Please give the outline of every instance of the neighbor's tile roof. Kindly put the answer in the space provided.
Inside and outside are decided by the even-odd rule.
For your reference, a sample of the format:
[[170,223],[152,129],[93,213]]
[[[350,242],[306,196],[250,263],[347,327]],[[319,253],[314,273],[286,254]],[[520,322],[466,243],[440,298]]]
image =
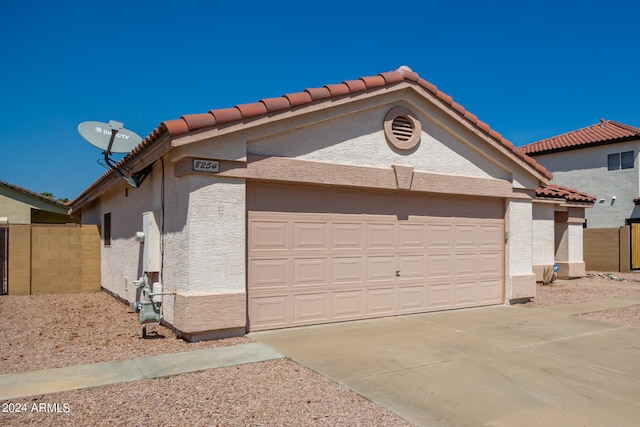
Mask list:
[[13,184],[0,180],[0,185],[9,188],[13,190],[36,198],[64,208],[68,208],[68,202],[62,202],[38,193],[20,186]]
[[[164,121],[136,147],[117,164],[123,166],[147,149],[164,136],[176,137],[194,132],[258,118],[293,109],[329,99],[356,95],[365,91],[387,87],[403,82],[414,83],[435,96],[444,107],[452,110],[465,120],[513,153],[535,171],[549,179],[553,176],[546,168],[527,155],[519,148],[514,147],[512,143],[453,100],[450,96],[441,91],[434,85],[421,78],[408,67],[403,66],[396,70],[335,84],[328,84],[319,88],[308,88],[301,92],[286,94],[279,97],[262,99],[255,103],[241,104],[228,108],[211,110],[205,113],[184,115],[177,119]],[[89,191],[113,172],[108,171],[79,196],[76,200]]]
[[532,155],[583,148],[587,146],[607,144],[626,141],[632,139],[640,139],[640,128],[635,127],[623,124],[610,120],[601,119],[600,122],[583,128],[536,142],[520,147],[527,154]]
[[555,184],[550,184],[546,186],[536,189],[536,196],[540,197],[555,198],[562,198],[568,201],[594,203],[596,199],[596,197],[580,191]]

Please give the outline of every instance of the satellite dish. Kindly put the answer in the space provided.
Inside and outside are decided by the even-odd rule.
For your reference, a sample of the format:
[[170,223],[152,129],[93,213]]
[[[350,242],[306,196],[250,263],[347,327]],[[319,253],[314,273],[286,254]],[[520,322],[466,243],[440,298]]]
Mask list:
[[90,121],[83,122],[78,125],[78,131],[83,138],[88,142],[99,149],[103,150],[104,164],[99,161],[97,163],[107,166],[117,174],[125,181],[134,188],[138,188],[147,176],[151,173],[152,165],[150,165],[128,177],[119,169],[115,161],[109,157],[113,153],[128,153],[142,141],[141,137],[133,132],[123,128],[123,124],[116,121],[110,120],[109,123]]
[[[105,151],[109,154],[112,153],[128,153],[142,141],[142,138],[135,133],[126,129],[122,128],[122,123],[111,121],[108,123],[93,121],[86,121],[78,124],[78,131],[85,140],[96,147]],[[111,143],[113,130],[117,131]]]

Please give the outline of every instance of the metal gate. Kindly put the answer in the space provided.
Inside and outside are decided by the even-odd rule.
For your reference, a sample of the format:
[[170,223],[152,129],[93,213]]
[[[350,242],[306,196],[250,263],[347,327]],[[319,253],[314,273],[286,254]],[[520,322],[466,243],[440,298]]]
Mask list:
[[635,223],[631,223],[631,269],[640,269],[640,223]]
[[0,295],[4,295],[8,293],[8,272],[9,244],[9,228],[5,227],[0,227]]

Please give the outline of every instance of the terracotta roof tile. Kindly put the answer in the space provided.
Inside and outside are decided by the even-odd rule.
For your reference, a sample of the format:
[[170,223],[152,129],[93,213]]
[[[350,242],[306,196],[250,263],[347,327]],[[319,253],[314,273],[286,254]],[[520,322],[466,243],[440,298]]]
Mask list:
[[421,78],[418,79],[418,84],[419,84],[434,95],[437,94],[438,91],[436,86],[429,82]]
[[348,86],[350,92],[352,93],[361,92],[367,90],[367,87],[365,83],[362,79],[359,79],[355,80],[350,80],[343,82],[344,84]]
[[398,70],[403,76],[406,80],[415,81],[413,82],[418,82],[419,77],[417,73],[413,72],[409,67],[405,66],[401,66]]
[[361,77],[360,80],[364,82],[366,89],[372,89],[378,87],[384,86],[386,83],[384,78],[380,75],[376,76]]
[[311,103],[313,101],[311,95],[307,91],[282,95],[287,98],[293,108],[294,107],[300,105]]
[[[212,110],[209,112],[215,117],[217,124],[221,124],[233,122],[242,119],[242,114],[239,109],[234,107],[235,108],[231,108]],[[194,128],[190,130],[195,130]]]
[[521,147],[525,153],[534,155],[581,148],[589,146],[600,145],[621,142],[636,139],[640,139],[640,128],[633,127],[610,120],[606,120],[601,119],[600,122],[580,129],[559,135],[538,141]]
[[175,136],[187,133],[189,132],[189,128],[188,124],[185,120],[181,119],[170,120],[164,121],[160,124],[167,129],[167,131],[171,136]]
[[306,91],[310,96],[312,100],[313,101],[314,101],[331,97],[332,95],[328,88],[327,87],[323,87],[321,88],[309,88],[305,89],[305,93]]
[[[542,166],[531,159],[520,150],[515,148],[511,142],[507,140],[455,101],[448,95],[438,90],[436,86],[421,78],[408,67],[402,66],[398,70],[381,73],[375,76],[369,76],[336,84],[330,84],[317,88],[308,88],[301,92],[287,94],[277,98],[267,98],[255,103],[236,105],[235,107],[211,110],[207,113],[185,115],[178,119],[165,121],[119,162],[119,166],[125,165],[136,155],[150,146],[166,133],[174,137],[207,128],[259,117],[266,114],[306,105],[329,98],[361,92],[365,90],[403,82],[413,82],[437,98],[442,104],[476,127],[520,158],[524,159],[532,169],[549,179],[553,176]],[[109,170],[84,192],[87,192],[113,172]],[[625,128],[627,132],[640,132],[640,129],[628,127],[618,124],[614,124],[620,129]]]
[[349,94],[350,92],[349,85],[348,87],[345,83],[342,83],[338,84],[330,84],[323,86],[328,89],[332,97],[340,96]]
[[396,71],[391,71],[389,72],[377,74],[380,76],[384,79],[387,85],[399,82],[404,81],[404,77],[403,76],[400,72]]
[[555,184],[550,184],[546,186],[536,189],[536,196],[540,197],[555,198],[561,198],[569,201],[593,203],[597,198],[586,193],[573,189]]
[[242,104],[234,106],[241,112],[243,119],[246,119],[262,115],[268,112],[265,104],[260,102],[255,102],[257,103]]
[[266,109],[270,113],[290,108],[291,106],[289,99],[283,96],[284,97],[273,98],[269,98],[260,100],[260,102],[264,104]]
[[203,113],[201,114],[196,114],[184,115],[180,118],[185,121],[189,129],[194,129],[213,126],[217,123],[213,115],[209,113]]

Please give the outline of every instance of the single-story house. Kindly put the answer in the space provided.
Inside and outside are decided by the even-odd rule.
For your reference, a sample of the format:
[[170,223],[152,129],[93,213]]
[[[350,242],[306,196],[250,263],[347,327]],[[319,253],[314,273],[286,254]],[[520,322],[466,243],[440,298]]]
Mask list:
[[11,183],[0,181],[0,224],[54,224],[77,223],[79,219],[68,216],[69,208],[67,204]]
[[[163,301],[164,320],[189,340],[238,335],[251,331],[516,302],[533,298],[542,270],[559,263],[561,276],[583,276],[582,229],[584,210],[594,201],[586,194],[549,184],[553,175],[486,124],[406,66],[397,70],[225,108],[163,122],[118,164],[129,175],[143,171],[146,178],[137,189],[129,187],[116,173],[107,172],[72,201],[72,210],[85,223],[100,224],[102,231],[102,287],[132,302],[136,296],[131,282],[143,274],[163,284],[164,292],[174,292]],[[142,245],[133,237],[141,230],[147,231]]]

